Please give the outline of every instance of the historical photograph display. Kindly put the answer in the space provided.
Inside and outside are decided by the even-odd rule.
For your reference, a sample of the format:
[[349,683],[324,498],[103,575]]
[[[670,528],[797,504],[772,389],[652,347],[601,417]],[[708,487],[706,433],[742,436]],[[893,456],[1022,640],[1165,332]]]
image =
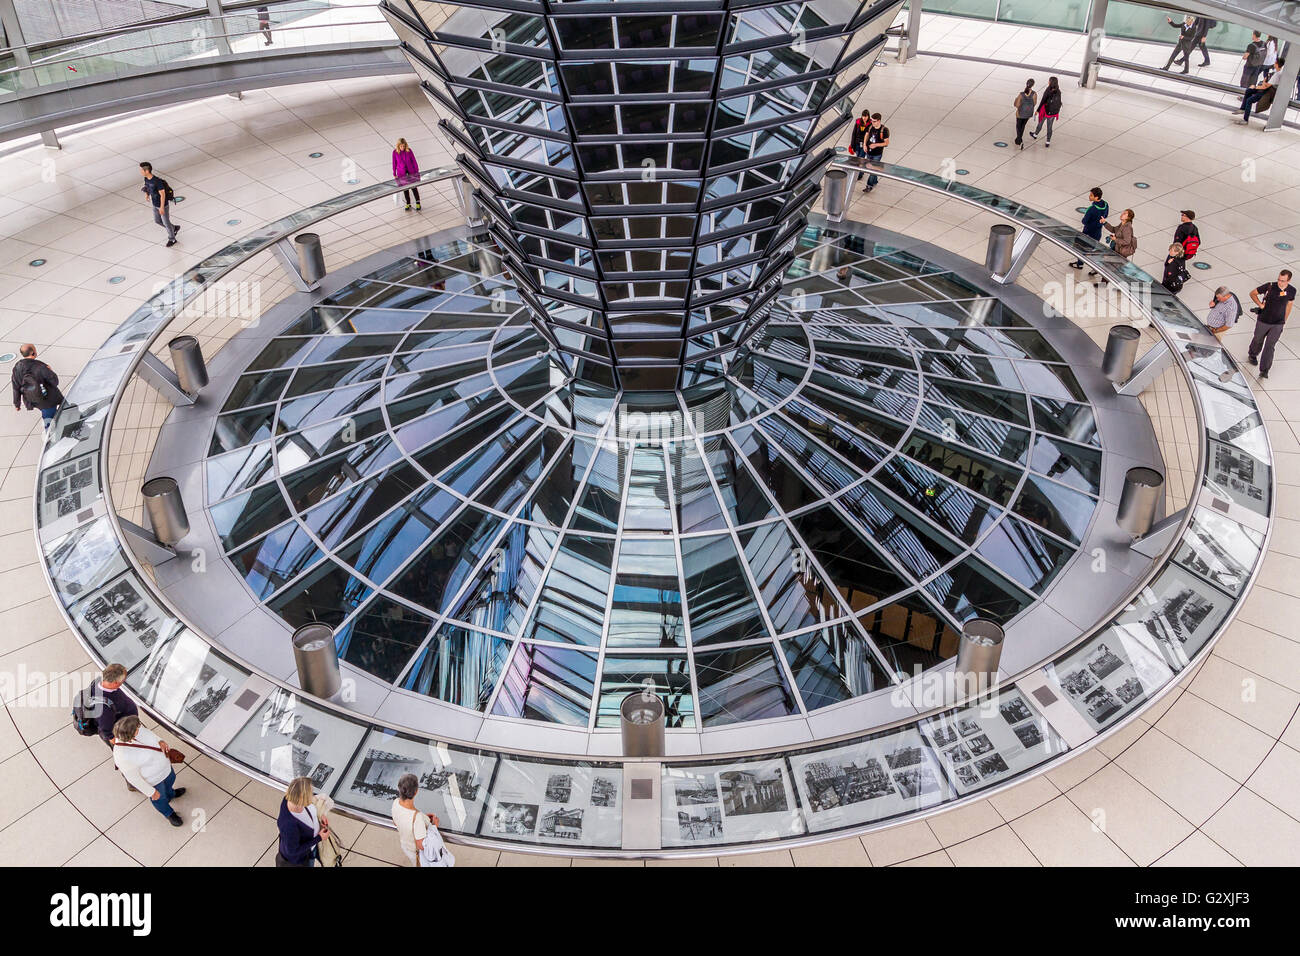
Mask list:
[[1143,622],[1137,622],[1106,629],[1046,668],[1047,676],[1060,687],[1064,695],[1096,731],[1100,731],[1113,724],[1146,700],[1148,692],[1161,688],[1173,677],[1173,671]]
[[783,759],[768,759],[708,765],[664,765],[661,781],[661,837],[664,847],[757,842],[797,835],[806,831]]
[[99,497],[97,454],[92,452],[53,466],[41,472],[37,488],[39,505],[39,525],[44,526],[68,515],[74,514],[92,503]]
[[482,836],[574,847],[619,847],[622,840],[622,803],[618,792],[622,779],[621,766],[579,763],[571,765],[505,757],[500,763],[488,798],[488,809],[479,832]]
[[[953,791],[943,773],[931,744],[913,726],[867,738],[838,748],[795,755],[790,760],[810,831],[819,832],[880,821],[901,814],[931,807],[952,798]],[[945,739],[956,741],[961,729],[953,723]],[[978,724],[970,726],[972,731],[979,731]]]
[[127,572],[116,577],[92,591],[68,609],[73,622],[95,647],[102,660],[120,663],[130,669],[151,656],[162,640],[170,636],[181,627],[180,623],[157,604],[134,572]]
[[1171,565],[1116,617],[1115,626],[1140,639],[1157,650],[1170,669],[1180,672],[1219,628],[1234,604],[1233,598],[1209,585],[1206,580],[1177,565]]
[[[288,690],[276,689],[223,751],[230,757],[283,782],[302,776],[310,777],[317,791],[329,794],[339,782],[336,768],[347,766],[364,734],[364,728],[355,722],[311,703]],[[311,744],[301,742],[310,738]]]
[[1269,509],[1269,498],[1270,466],[1246,451],[1212,439],[1208,439],[1207,482],[1224,497],[1247,507],[1259,514],[1266,515]]
[[1234,596],[1239,595],[1259,557],[1263,535],[1206,508],[1197,508],[1175,555],[1175,561]]
[[413,773],[420,782],[414,805],[423,812],[436,814],[444,830],[471,834],[476,833],[486,800],[486,794],[497,760],[495,756],[457,749],[380,730],[371,730],[333,797],[341,804],[381,815],[389,814],[397,792],[397,781],[406,773]]
[[127,681],[128,687],[149,707],[190,734],[197,735],[221,706],[246,679],[247,673],[215,653],[207,642],[184,627],[169,638],[156,643],[143,663],[131,671]]
[[127,569],[127,565],[107,517],[101,517],[82,525],[45,548],[50,576],[58,595],[66,606]]
[[[922,721],[922,733],[934,743],[958,793],[962,795],[986,787],[1029,769],[1068,749],[1020,690],[1013,688],[957,710]],[[959,741],[947,747],[939,742]]]

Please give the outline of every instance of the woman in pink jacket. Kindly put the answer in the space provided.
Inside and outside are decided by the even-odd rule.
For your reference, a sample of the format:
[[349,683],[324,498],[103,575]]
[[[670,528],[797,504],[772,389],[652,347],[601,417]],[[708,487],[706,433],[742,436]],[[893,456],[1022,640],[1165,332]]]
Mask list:
[[[418,163],[412,151],[404,138],[399,138],[392,154],[392,167],[394,180],[417,181],[420,174]],[[405,210],[410,212],[413,192],[416,211],[421,209],[420,198],[418,188],[413,187],[402,192],[406,203]]]

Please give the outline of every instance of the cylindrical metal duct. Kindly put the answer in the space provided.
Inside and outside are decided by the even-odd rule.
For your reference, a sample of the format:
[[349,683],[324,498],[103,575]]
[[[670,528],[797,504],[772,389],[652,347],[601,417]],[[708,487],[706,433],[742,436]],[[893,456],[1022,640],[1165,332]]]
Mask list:
[[305,232],[296,236],[294,240],[299,262],[299,269],[304,279],[309,283],[319,282],[326,275],[326,270],[320,236],[315,233]]
[[141,489],[145,508],[154,535],[158,542],[168,547],[173,547],[189,533],[190,528],[177,482],[169,477],[157,477],[144,483]]
[[182,335],[170,340],[168,344],[173,367],[182,390],[190,395],[197,395],[200,390],[208,384],[209,379],[199,342],[194,336]]
[[849,173],[842,169],[832,169],[826,173],[823,182],[823,203],[825,212],[828,218],[834,221],[838,221],[844,217],[847,208],[849,191]]
[[990,227],[986,256],[986,268],[994,275],[1004,276],[1010,271],[1012,263],[1012,253],[1015,236],[1015,228],[1008,224],[996,224]]
[[637,691],[626,696],[620,706],[623,754],[627,757],[663,757],[665,750],[665,708],[661,699],[655,694],[644,691]]
[[1102,363],[1102,373],[1112,383],[1121,384],[1127,381],[1131,376],[1136,359],[1140,335],[1138,330],[1129,325],[1117,325],[1110,328]]
[[968,680],[975,679],[978,683],[977,689],[981,691],[989,687],[996,678],[998,671],[1005,633],[1003,628],[991,620],[975,618],[963,623],[956,665],[957,675]]
[[324,699],[333,698],[341,689],[341,676],[333,630],[326,624],[314,623],[297,628],[292,635],[293,650],[300,685],[307,694]]
[[1136,538],[1146,534],[1153,525],[1157,506],[1163,494],[1164,476],[1159,472],[1149,467],[1135,467],[1127,470],[1117,511],[1116,521],[1120,528]]

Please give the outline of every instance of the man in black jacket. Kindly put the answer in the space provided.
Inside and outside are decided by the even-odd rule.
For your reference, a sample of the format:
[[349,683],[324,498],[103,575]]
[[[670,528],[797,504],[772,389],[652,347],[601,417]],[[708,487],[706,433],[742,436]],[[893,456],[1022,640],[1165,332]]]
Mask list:
[[11,378],[13,403],[16,410],[20,410],[23,403],[28,410],[39,409],[43,419],[43,425],[47,430],[64,398],[58,387],[59,379],[50,367],[36,358],[37,350],[33,344],[28,343],[21,346],[19,351],[22,357],[14,366]]
[[1190,56],[1199,41],[1198,32],[1197,18],[1187,14],[1181,24],[1175,24],[1171,18],[1166,17],[1167,23],[1179,30],[1180,34],[1177,44],[1162,70],[1169,70],[1174,63],[1181,58],[1183,66],[1182,74],[1188,74],[1190,66]]
[[[93,685],[91,691],[100,708],[96,717],[99,736],[112,751],[113,745],[114,726],[120,718],[130,716],[138,716],[138,708],[122,688],[127,674],[126,667],[117,663],[111,663],[104,668],[100,680]],[[134,788],[128,782],[128,790]]]

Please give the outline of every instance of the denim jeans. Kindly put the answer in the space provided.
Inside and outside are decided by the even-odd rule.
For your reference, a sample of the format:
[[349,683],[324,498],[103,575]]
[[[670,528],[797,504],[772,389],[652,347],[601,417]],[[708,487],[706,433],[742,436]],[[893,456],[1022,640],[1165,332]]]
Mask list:
[[57,407],[49,407],[49,408],[40,409],[43,421],[43,426],[45,429],[49,429],[50,424],[55,417],[58,411]]
[[154,808],[165,817],[170,818],[174,812],[170,802],[174,795],[174,786],[176,779],[175,771],[171,770],[166,778],[154,786],[159,795],[159,799],[155,800],[151,798],[150,801]]
[[169,241],[176,238],[175,228],[170,220],[169,213],[169,209],[170,203],[164,202],[162,206],[161,211],[157,206],[153,206],[155,222],[164,227],[167,231]]
[[1248,90],[1244,96],[1242,102],[1243,120],[1249,122],[1251,111],[1256,102],[1263,97],[1265,90]]

